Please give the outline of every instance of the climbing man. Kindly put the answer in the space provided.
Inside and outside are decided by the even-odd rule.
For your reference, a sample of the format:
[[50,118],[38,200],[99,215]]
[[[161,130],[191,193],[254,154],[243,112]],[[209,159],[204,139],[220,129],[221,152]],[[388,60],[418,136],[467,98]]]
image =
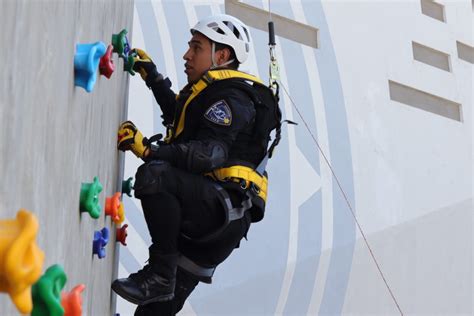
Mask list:
[[[191,30],[192,37],[187,52],[183,55],[188,83],[177,95],[171,90],[171,81],[160,74],[150,57],[140,49],[131,50],[135,57],[134,68],[152,91],[162,111],[163,124],[167,129],[167,137],[161,141],[161,134],[146,139],[131,121],[122,123],[118,132],[118,150],[131,151],[146,162],[138,168],[134,188],[136,198],[140,199],[152,242],[149,248],[149,262],[142,269],[126,278],[115,280],[111,288],[123,298],[138,305],[135,315],[175,315],[199,282],[211,283],[215,268],[229,256],[247,234],[251,223],[259,221],[263,218],[267,192],[267,175],[265,165],[279,139],[281,113],[272,90],[263,84],[257,77],[238,71],[239,65],[247,59],[252,45],[248,27],[241,21],[229,15],[215,15],[199,21]],[[268,150],[271,130],[276,130],[276,139]]]

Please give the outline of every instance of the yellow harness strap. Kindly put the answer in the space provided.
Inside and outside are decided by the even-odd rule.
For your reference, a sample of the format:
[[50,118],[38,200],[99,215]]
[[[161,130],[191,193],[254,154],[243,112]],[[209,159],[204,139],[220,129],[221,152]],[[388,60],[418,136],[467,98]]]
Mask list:
[[241,180],[244,180],[246,184],[245,188],[248,188],[252,183],[256,188],[256,194],[266,202],[267,195],[268,181],[267,177],[259,175],[256,171],[251,168],[245,166],[237,165],[234,166],[216,169],[211,172],[206,174],[212,177],[213,179],[221,181],[228,181],[241,182]]
[[[192,92],[186,101],[180,114],[180,116],[175,132],[171,129],[167,129],[167,135],[164,142],[170,142],[174,138],[181,134],[184,129],[185,122],[186,110],[191,101],[211,83],[217,80],[223,80],[233,78],[238,78],[255,82],[262,84],[263,83],[259,78],[249,74],[235,70],[227,69],[217,69],[208,71],[200,80],[191,87]],[[176,126],[176,122],[175,121],[172,126]],[[178,99],[179,95],[175,98]]]

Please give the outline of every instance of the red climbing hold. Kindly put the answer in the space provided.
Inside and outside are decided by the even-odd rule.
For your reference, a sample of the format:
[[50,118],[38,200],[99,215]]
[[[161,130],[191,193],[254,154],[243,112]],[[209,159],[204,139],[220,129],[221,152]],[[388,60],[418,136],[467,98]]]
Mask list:
[[99,69],[101,74],[110,79],[111,76],[115,69],[115,66],[112,59],[113,47],[112,45],[109,45],[104,56],[100,59]]
[[124,224],[121,228],[117,228],[116,233],[116,241],[121,243],[124,246],[126,246],[127,229],[128,225],[126,224]]

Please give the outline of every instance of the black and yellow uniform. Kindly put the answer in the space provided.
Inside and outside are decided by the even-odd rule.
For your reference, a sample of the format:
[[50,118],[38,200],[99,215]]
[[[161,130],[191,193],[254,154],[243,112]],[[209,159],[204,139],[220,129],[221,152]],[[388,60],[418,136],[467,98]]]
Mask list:
[[[176,96],[172,90],[170,81],[166,79],[154,83],[150,86],[162,110],[163,123],[168,129],[167,138],[157,146],[152,146],[146,163],[139,168],[136,175],[135,196],[141,200],[146,220],[153,243],[150,249],[150,264],[157,257],[156,263],[166,267],[170,265],[168,260],[159,260],[164,256],[179,253],[174,298],[168,302],[151,302],[137,308],[135,315],[173,315],[181,309],[186,299],[199,281],[210,282],[213,269],[228,257],[246,235],[251,223],[262,219],[268,178],[253,171],[265,156],[268,143],[268,134],[263,140],[255,136],[256,111],[251,82],[261,82],[258,78],[229,69],[208,71],[198,83],[188,85]],[[193,267],[212,270],[210,274],[205,276],[194,273]]]

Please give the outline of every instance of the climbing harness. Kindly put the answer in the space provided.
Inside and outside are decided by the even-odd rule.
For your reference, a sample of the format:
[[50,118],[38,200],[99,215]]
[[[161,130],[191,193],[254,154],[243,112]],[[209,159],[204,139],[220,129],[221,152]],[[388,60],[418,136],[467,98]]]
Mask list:
[[188,258],[182,254],[179,254],[177,264],[180,267],[193,275],[200,281],[208,284],[212,284],[212,277],[215,271],[216,267],[205,267]]

